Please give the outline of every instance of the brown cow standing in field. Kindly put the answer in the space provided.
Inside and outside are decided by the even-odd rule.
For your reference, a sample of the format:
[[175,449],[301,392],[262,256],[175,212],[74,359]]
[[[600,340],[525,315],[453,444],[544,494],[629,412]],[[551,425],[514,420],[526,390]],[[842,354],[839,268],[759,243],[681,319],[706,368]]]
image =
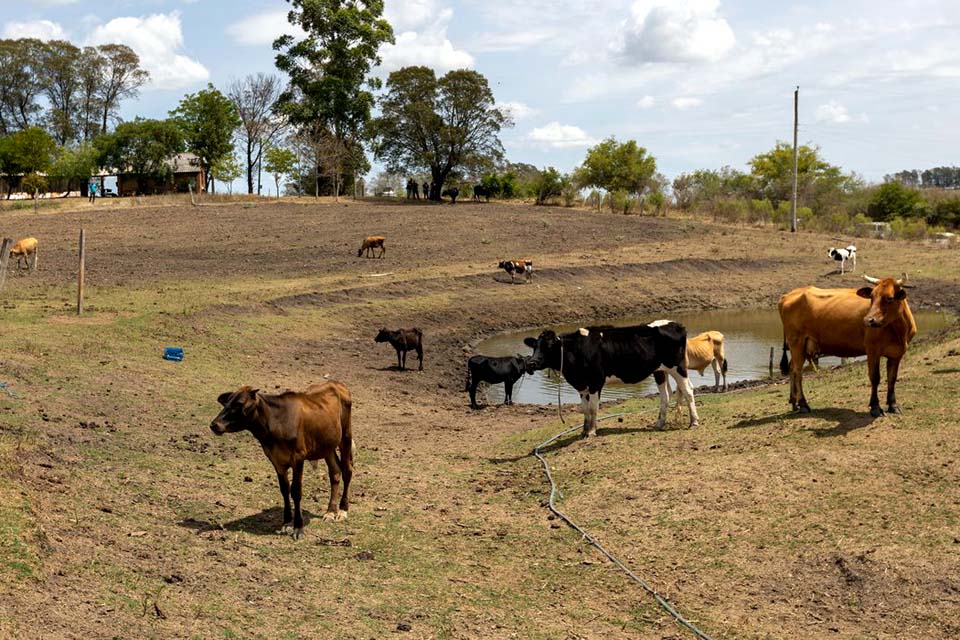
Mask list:
[[419,371],[423,371],[423,354],[422,339],[423,335],[421,330],[417,328],[390,330],[382,328],[374,339],[376,343],[388,342],[395,348],[398,360],[398,368],[405,371],[405,364],[407,352],[411,350],[415,350],[419,360]]
[[[823,354],[844,357],[867,356],[869,377],[871,384],[870,413],[874,418],[883,415],[878,396],[881,357],[887,357],[887,403],[889,413],[900,413],[894,393],[900,362],[918,329],[907,300],[905,279],[876,279],[865,275],[864,279],[873,286],[856,289],[822,289],[810,286],[796,289],[784,295],[778,305],[784,332],[783,354],[780,365],[781,371],[791,377],[790,401],[793,408],[805,412],[811,411],[802,390],[802,372],[805,359],[815,359]],[[787,354],[788,347],[793,361],[789,361]]]
[[375,257],[379,257],[382,258],[385,253],[385,248],[384,244],[385,238],[384,236],[367,236],[364,240],[358,252],[357,256],[360,257],[366,250],[368,259],[375,248],[379,248],[381,250],[379,255]]
[[[19,272],[21,266],[21,259],[28,270],[36,271],[38,266],[38,240],[33,237],[27,237],[16,242],[10,251],[10,258],[17,257],[17,267]],[[31,255],[32,257],[32,268],[31,265]]]
[[[351,426],[351,396],[346,387],[337,381],[311,385],[302,392],[287,392],[274,395],[263,394],[246,385],[235,391],[221,394],[217,401],[224,407],[209,426],[216,435],[247,430],[254,435],[275,468],[284,502],[283,524],[279,533],[292,532],[294,539],[302,538],[304,525],[301,510],[303,463],[309,459],[316,467],[317,461],[323,459],[327,465],[330,483],[330,498],[324,519],[338,521],[346,518],[349,506],[349,487],[353,473],[354,445]],[[286,473],[293,468],[291,487]],[[341,475],[343,482],[342,495],[340,490]],[[291,513],[291,493],[294,507]]]

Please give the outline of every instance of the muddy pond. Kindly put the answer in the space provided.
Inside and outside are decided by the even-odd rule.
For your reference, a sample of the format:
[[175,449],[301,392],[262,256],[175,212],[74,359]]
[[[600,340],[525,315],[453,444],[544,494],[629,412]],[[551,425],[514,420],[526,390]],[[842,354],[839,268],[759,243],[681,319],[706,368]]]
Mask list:
[[[774,372],[779,375],[778,365],[782,349],[782,328],[777,310],[760,310],[738,310],[704,311],[686,314],[668,314],[667,318],[685,324],[691,337],[709,329],[720,331],[725,336],[725,352],[728,362],[727,383],[731,384],[738,381],[762,379],[769,375],[770,348],[774,347]],[[532,404],[550,404],[556,402],[558,385],[563,403],[579,403],[579,396],[554,370],[548,369],[524,377],[514,386],[513,399],[515,403]],[[477,344],[476,352],[489,356],[530,355],[532,350],[522,343],[526,336],[537,336],[541,330],[548,328],[560,333],[572,331],[583,325],[562,325],[496,335]],[[604,400],[622,399],[657,392],[652,377],[638,384],[630,385],[610,382],[604,386],[602,396]],[[913,310],[920,335],[943,328],[953,321],[953,316],[934,310]],[[714,374],[709,366],[702,376],[694,370],[690,373],[694,387],[714,384]],[[484,389],[486,402],[498,404],[503,401],[503,384]],[[659,318],[643,317],[623,319],[605,324],[630,325],[647,323]],[[825,369],[841,363],[839,358],[822,357],[819,365]]]

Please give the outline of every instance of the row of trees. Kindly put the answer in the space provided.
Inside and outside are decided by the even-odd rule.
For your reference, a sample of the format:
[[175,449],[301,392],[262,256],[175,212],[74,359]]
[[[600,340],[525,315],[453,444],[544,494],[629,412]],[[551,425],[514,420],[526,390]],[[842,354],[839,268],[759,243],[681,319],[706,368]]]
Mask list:
[[45,128],[59,145],[87,141],[107,132],[109,124],[117,121],[121,101],[138,96],[139,90],[150,77],[140,66],[139,57],[127,46],[116,44],[82,47],[60,40],[45,42],[34,39],[0,40],[0,137],[37,126]]
[[949,167],[941,166],[921,171],[915,170],[905,170],[885,176],[885,182],[896,182],[906,187],[919,188],[960,189],[960,167],[953,166]]

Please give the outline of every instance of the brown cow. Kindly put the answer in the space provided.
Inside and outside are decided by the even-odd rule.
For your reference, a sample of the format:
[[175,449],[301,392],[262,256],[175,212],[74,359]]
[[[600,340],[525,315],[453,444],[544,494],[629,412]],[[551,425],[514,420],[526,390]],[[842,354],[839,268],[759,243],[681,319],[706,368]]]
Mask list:
[[410,329],[405,329],[389,330],[383,327],[374,339],[376,343],[388,342],[395,348],[398,360],[398,368],[405,371],[405,364],[408,351],[415,350],[419,360],[419,371],[423,371],[423,349],[422,342],[423,334],[421,330],[415,327]]
[[[900,362],[906,352],[908,344],[917,333],[917,327],[907,301],[905,279],[863,277],[873,286],[856,289],[822,289],[810,286],[796,289],[784,295],[778,305],[784,332],[784,350],[780,365],[781,372],[790,374],[790,401],[793,408],[805,412],[811,411],[802,390],[802,372],[805,359],[815,359],[822,355],[845,357],[867,356],[869,377],[871,384],[870,412],[873,417],[883,416],[878,397],[881,357],[887,357],[887,406],[891,414],[900,412],[894,393]],[[791,364],[786,354],[788,347],[793,360]]]
[[[38,240],[33,237],[27,237],[16,242],[10,251],[10,258],[17,257],[17,269],[20,270],[22,261],[28,270],[36,271],[38,263]],[[33,259],[31,268],[31,255]]]
[[385,253],[385,248],[384,244],[385,238],[384,236],[367,236],[364,240],[358,252],[357,256],[360,257],[366,250],[368,259],[375,248],[379,248],[381,250],[379,255],[375,257],[379,257],[382,258]]
[[[246,385],[235,391],[221,394],[217,401],[224,407],[209,426],[216,435],[246,430],[250,431],[258,441],[275,468],[284,502],[283,525],[278,533],[292,532],[294,539],[302,538],[304,526],[301,507],[303,465],[308,459],[316,467],[318,459],[326,460],[330,482],[330,498],[324,519],[338,521],[346,518],[349,506],[349,487],[353,473],[354,444],[351,427],[351,396],[346,387],[337,381],[311,385],[302,392],[289,392],[273,395],[263,394]],[[288,481],[287,471],[292,468],[292,487]],[[342,496],[340,491],[341,474],[343,482]],[[292,493],[293,511],[289,502]]]

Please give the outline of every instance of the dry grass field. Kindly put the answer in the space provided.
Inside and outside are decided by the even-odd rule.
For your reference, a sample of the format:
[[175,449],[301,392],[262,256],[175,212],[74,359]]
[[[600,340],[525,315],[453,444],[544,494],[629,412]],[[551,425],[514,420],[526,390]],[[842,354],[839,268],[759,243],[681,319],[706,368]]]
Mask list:
[[[960,307],[960,252],[916,243],[859,240],[858,273],[839,276],[825,251],[845,239],[699,222],[503,204],[313,203],[306,201],[89,208],[0,210],[0,235],[40,239],[40,272],[20,277],[11,271],[0,297],[0,379],[16,397],[0,392],[0,638],[687,638],[650,598],[542,507],[548,490],[532,447],[562,429],[555,407],[512,406],[470,411],[464,388],[465,356],[478,339],[512,329],[704,309],[768,307],[795,285],[857,286],[861,271],[880,277],[910,272],[912,306]],[[930,335],[922,329],[903,365],[898,393],[904,415],[871,420],[866,408],[869,391],[863,364],[809,376],[805,383],[813,414],[790,415],[786,386],[779,383],[701,398],[701,427],[650,431],[655,400],[641,398],[600,412],[628,411],[622,422],[603,421],[599,439],[562,439],[547,453],[564,493],[561,505],[714,638],[960,638],[960,441],[955,435],[960,398],[960,329]],[[305,471],[306,538],[276,535],[282,516],[275,475],[252,435],[212,435],[217,394],[247,383],[266,391],[301,387],[328,377],[342,380],[354,394],[354,431],[359,447],[350,518],[337,524],[321,520],[328,487],[324,471]],[[379,327],[419,326],[425,334],[424,372],[394,370],[394,350],[372,341]],[[86,314],[74,314],[77,234],[82,226],[88,234]],[[511,286],[495,268],[497,260],[532,256],[536,271],[531,285]],[[357,247],[368,233],[388,237],[384,260],[356,258]],[[180,363],[161,359],[165,345],[185,348]]]

